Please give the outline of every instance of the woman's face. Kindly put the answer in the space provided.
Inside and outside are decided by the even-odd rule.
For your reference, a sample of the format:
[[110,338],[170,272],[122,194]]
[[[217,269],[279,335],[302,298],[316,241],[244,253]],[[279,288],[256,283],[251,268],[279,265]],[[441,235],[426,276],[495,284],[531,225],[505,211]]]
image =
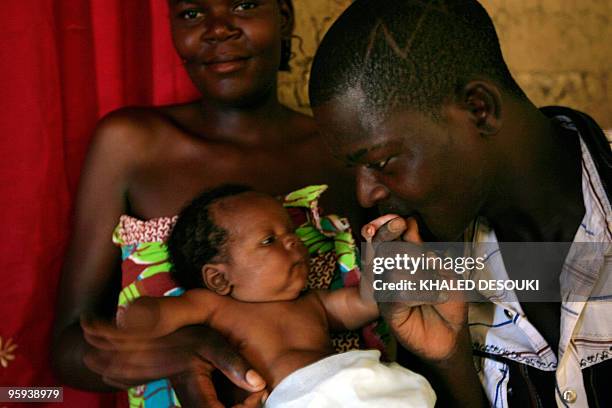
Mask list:
[[170,17],[174,44],[193,82],[205,97],[216,101],[222,104],[243,105],[254,103],[272,92],[276,93],[276,78],[281,56],[281,38],[288,35],[287,30],[290,10],[283,1],[272,0],[170,0]]

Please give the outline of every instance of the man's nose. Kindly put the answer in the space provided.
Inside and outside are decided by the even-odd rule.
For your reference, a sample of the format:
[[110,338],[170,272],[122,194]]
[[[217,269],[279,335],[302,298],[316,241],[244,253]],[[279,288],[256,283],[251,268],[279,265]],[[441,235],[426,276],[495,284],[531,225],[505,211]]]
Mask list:
[[233,24],[232,17],[227,11],[221,10],[211,10],[206,19],[206,28],[202,35],[203,40],[208,42],[215,43],[222,42],[230,39],[240,37],[240,29]]
[[356,176],[356,190],[358,202],[362,207],[369,208],[375,206],[381,201],[389,197],[389,190],[382,184],[378,180],[375,174],[369,169],[361,166],[357,169]]

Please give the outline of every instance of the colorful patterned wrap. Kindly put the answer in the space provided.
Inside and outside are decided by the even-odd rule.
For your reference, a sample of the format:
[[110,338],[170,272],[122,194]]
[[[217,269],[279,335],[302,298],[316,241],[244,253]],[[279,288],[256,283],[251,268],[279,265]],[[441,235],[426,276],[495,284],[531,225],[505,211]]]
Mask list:
[[[321,216],[318,206],[318,198],[328,187],[324,185],[306,187],[284,196],[283,203],[297,226],[296,233],[307,247],[311,258],[310,264],[311,270],[308,281],[308,287],[314,289],[334,289],[358,285],[360,277],[358,252],[347,220],[334,215]],[[169,235],[177,217],[163,217],[144,221],[123,214],[113,234],[113,242],[122,248],[122,290],[119,296],[118,314],[122,313],[130,302],[141,296],[178,296],[185,292],[172,281],[169,271],[171,267],[165,242]],[[385,359],[390,360],[393,355],[394,344],[384,321],[380,320],[363,328],[361,333],[347,332],[331,336],[334,346],[338,352],[361,348],[375,348],[381,350]],[[168,380],[163,379],[132,388],[128,392],[130,408],[167,408],[180,406]]]

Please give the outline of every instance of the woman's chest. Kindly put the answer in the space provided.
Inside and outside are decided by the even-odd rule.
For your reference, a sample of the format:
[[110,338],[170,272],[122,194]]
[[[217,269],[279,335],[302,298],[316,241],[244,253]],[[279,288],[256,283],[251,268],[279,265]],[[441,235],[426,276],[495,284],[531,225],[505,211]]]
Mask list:
[[328,184],[332,186],[347,183],[338,181],[341,177],[335,162],[323,158],[324,152],[318,154],[311,148],[290,149],[286,148],[244,149],[224,146],[208,149],[202,154],[176,155],[148,161],[134,172],[128,190],[128,200],[133,214],[143,218],[174,215],[187,203],[203,191],[227,183],[248,185],[256,190],[275,195],[282,195],[309,184]]

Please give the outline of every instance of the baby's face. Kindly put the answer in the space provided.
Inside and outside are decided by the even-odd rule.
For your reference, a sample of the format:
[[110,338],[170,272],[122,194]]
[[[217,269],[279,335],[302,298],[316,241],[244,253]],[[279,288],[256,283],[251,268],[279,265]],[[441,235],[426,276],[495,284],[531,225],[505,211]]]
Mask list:
[[309,270],[309,258],[306,248],[295,234],[291,220],[287,212],[279,202],[271,197],[262,194],[250,192],[223,200],[216,205],[214,211],[215,223],[228,231],[227,249],[229,257],[227,272],[232,289],[231,296],[237,300],[255,302],[281,301],[295,299],[305,287]]

